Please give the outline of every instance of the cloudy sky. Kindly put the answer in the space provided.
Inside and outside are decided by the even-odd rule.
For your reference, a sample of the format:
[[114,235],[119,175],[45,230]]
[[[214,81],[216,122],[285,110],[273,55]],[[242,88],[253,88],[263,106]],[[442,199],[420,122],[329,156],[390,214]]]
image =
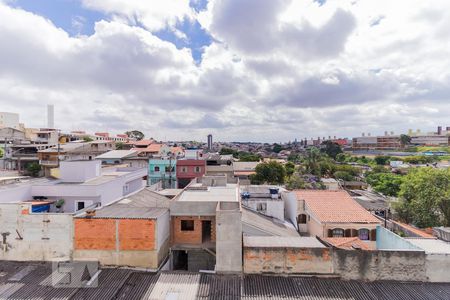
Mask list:
[[46,103],[55,104],[56,126],[68,130],[107,131],[118,133],[131,129],[141,129],[146,135],[160,139],[183,140],[205,140],[208,132],[223,141],[286,141],[298,138],[334,135],[350,137],[365,132],[381,135],[385,130],[399,132],[412,128],[432,131],[438,125],[450,126],[450,0],[380,0],[374,1],[352,0],[72,0],[0,0],[0,111],[20,112],[21,121],[30,127],[43,127],[46,123]]

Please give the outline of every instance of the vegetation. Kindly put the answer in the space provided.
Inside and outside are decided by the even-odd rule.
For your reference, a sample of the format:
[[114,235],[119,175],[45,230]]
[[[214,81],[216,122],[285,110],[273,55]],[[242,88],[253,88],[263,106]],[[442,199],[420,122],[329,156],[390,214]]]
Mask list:
[[401,134],[400,137],[400,142],[402,146],[404,146],[409,145],[411,141],[411,137],[407,135],[403,134]]
[[131,130],[133,131],[128,131],[124,133],[130,138],[133,138],[139,141],[140,140],[144,139],[145,135],[140,131],[136,130]]
[[412,223],[421,228],[436,226],[450,226],[450,169],[418,168],[410,171],[404,178],[399,194],[401,200],[395,204],[394,207],[400,218],[405,222]]
[[295,170],[295,164],[291,162],[287,162],[284,166],[285,168],[287,177],[289,177],[289,178],[294,174]]
[[252,184],[265,184],[263,183],[272,184],[282,184],[285,182],[286,172],[285,168],[282,164],[275,161],[271,161],[269,162],[265,162],[257,165],[255,170],[256,174],[252,175],[250,179]]
[[33,177],[38,177],[41,170],[41,168],[40,164],[36,162],[33,162],[26,165],[26,169],[29,175]]
[[400,191],[401,185],[403,181],[403,176],[391,173],[387,173],[383,172],[384,173],[373,173],[366,176],[366,182],[371,185],[373,189],[377,192],[381,193],[388,196],[392,196],[396,197]]
[[90,142],[94,141],[93,138],[92,138],[89,136],[84,136],[83,139],[84,142]]
[[375,163],[378,165],[388,165],[392,159],[390,156],[376,156],[374,159]]
[[124,148],[124,143],[122,142],[118,142],[115,144],[116,150],[123,150]]
[[322,146],[324,146],[321,150],[321,152],[325,153],[331,158],[336,159],[337,155],[343,153],[343,152],[339,144],[336,143],[329,140],[327,141],[322,142]]
[[248,162],[256,162],[261,161],[262,157],[260,155],[248,152],[242,151],[238,151],[228,148],[222,148],[219,152],[220,155],[233,155],[233,157],[239,159],[239,161]]

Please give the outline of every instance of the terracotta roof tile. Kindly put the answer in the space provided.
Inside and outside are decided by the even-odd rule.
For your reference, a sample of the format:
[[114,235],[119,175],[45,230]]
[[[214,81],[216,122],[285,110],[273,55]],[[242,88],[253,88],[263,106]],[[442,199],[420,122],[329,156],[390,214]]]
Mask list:
[[312,213],[320,222],[327,223],[381,223],[378,219],[353,200],[351,196],[345,191],[340,190],[336,191],[320,190],[297,190],[295,192],[298,200],[305,200],[306,205]]
[[375,250],[375,248],[372,243],[371,245],[369,242],[365,242],[361,240],[357,237],[336,237],[332,238],[323,238],[323,240],[327,242],[333,246],[337,248],[349,250],[361,249],[362,250]]

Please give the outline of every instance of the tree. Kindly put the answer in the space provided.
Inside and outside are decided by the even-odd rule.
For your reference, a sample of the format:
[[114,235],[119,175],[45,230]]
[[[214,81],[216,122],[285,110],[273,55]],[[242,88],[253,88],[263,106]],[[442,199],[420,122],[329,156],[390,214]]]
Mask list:
[[34,162],[27,164],[26,167],[27,172],[33,177],[38,177],[41,170],[41,164],[40,166],[37,162]]
[[290,190],[301,189],[306,189],[307,187],[306,181],[305,181],[303,177],[302,177],[298,174],[294,174],[294,175],[289,177],[286,183],[286,188]]
[[325,153],[330,157],[334,159],[336,159],[336,156],[341,153],[343,153],[343,152],[339,144],[336,143],[329,140],[322,142],[322,146],[325,146],[320,150]]
[[390,173],[374,173],[367,176],[366,179],[367,183],[371,185],[374,190],[385,195],[390,196],[397,196],[400,190],[403,180],[401,175],[394,174]]
[[257,165],[255,169],[255,174],[251,176],[251,180],[252,184],[262,184],[266,183],[271,184],[283,184],[285,179],[286,174],[286,170],[282,164],[275,161],[271,161],[269,162],[265,162]]
[[375,161],[377,165],[385,165],[389,164],[389,163],[391,159],[391,157],[389,156],[377,156],[374,158],[374,162]]
[[128,131],[124,133],[130,138],[132,138],[138,140],[138,141],[143,139],[145,137],[143,133],[141,131],[135,130],[131,130],[133,131]]
[[294,174],[295,170],[295,164],[291,162],[287,162],[284,166],[285,168],[287,177],[291,177]]
[[118,142],[115,144],[116,150],[123,150],[124,147],[124,143],[122,142]]
[[221,148],[219,152],[220,155],[233,155],[233,157],[237,158],[238,153],[237,151],[230,148]]
[[308,173],[313,174],[319,176],[321,175],[320,172],[318,163],[320,158],[321,157],[320,152],[317,148],[313,147],[309,149],[308,149],[306,153],[307,154],[305,158],[306,170]]
[[345,162],[347,158],[347,157],[348,156],[343,153],[338,153],[336,156],[335,160],[338,162]]
[[333,175],[334,178],[336,179],[340,179],[344,181],[352,181],[354,180],[354,176],[352,176],[349,172],[343,171],[336,171]]
[[280,145],[276,143],[275,143],[272,149],[273,152],[278,153],[282,151],[283,149],[284,148]]
[[258,162],[260,161],[262,157],[260,155],[256,154],[255,154],[248,152],[240,151],[242,152],[238,152],[237,157],[240,160],[238,161],[249,162]]
[[407,135],[403,134],[401,134],[400,137],[400,142],[402,146],[404,146],[409,145],[411,141],[411,137]]
[[94,141],[93,138],[92,138],[89,136],[84,136],[83,139],[84,142],[90,142]]
[[399,216],[403,221],[412,223],[421,228],[436,226],[450,226],[450,169],[418,168],[412,170],[406,175],[401,187],[399,194],[401,200],[394,206]]

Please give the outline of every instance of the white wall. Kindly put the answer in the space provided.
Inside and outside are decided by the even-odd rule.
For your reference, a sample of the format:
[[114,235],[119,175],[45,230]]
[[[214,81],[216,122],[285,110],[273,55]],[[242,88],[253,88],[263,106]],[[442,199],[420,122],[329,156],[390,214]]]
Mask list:
[[84,182],[90,179],[100,176],[101,162],[96,160],[90,161],[60,161],[60,177],[63,182],[68,182],[79,183]]
[[5,245],[2,244],[2,239],[0,239],[0,260],[6,260],[25,261],[29,260],[40,261],[48,261],[54,259],[62,259],[67,260],[71,259],[73,246],[73,226],[72,215],[68,214],[23,214],[24,210],[28,209],[29,205],[21,204],[0,204],[0,233],[9,232],[10,234],[7,238],[7,242],[6,251],[4,251]]
[[298,203],[296,194],[293,192],[282,192],[281,196],[285,203],[285,217],[288,221],[289,219],[293,225],[294,224],[295,228],[298,229],[297,220]]
[[0,127],[10,127],[14,128],[19,129],[19,114],[6,112],[0,112]]
[[3,189],[0,189],[0,203],[12,203],[19,202],[32,199],[31,186],[32,185],[22,185],[24,186],[20,186]]
[[168,211],[157,219],[157,251],[159,252],[165,241],[169,238],[170,232],[170,214],[168,210],[166,210]]

